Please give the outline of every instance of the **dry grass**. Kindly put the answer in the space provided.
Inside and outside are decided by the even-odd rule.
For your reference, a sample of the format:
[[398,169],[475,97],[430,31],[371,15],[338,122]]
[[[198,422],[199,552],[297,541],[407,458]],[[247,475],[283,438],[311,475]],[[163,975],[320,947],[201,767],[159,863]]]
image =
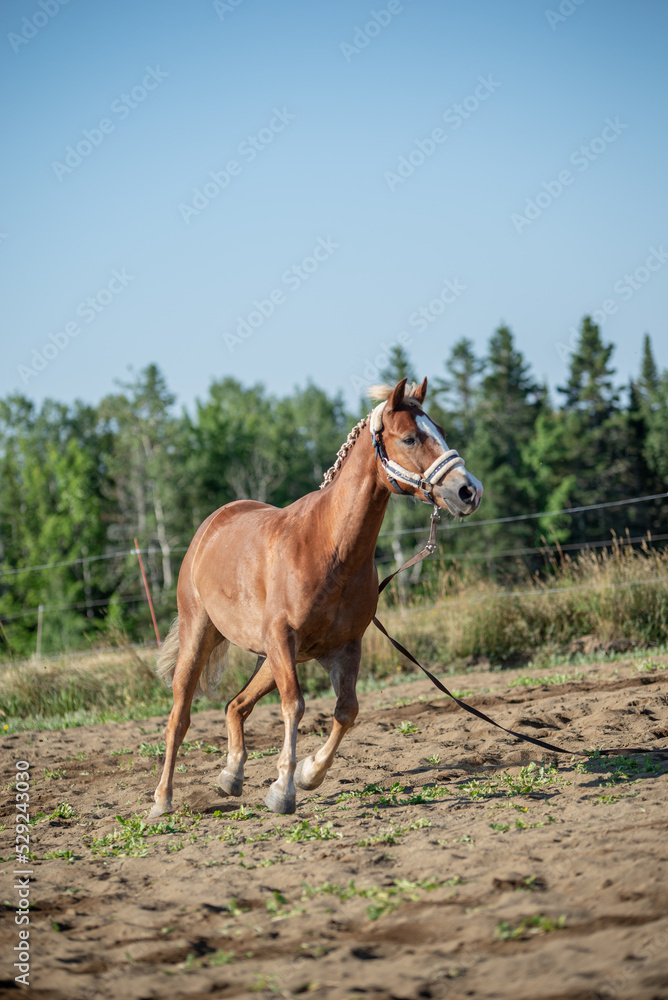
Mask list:
[[[387,628],[416,655],[437,666],[481,664],[502,665],[525,662],[539,655],[624,650],[664,645],[668,638],[668,550],[652,549],[645,544],[640,550],[617,542],[611,549],[583,552],[575,559],[565,555],[552,560],[551,573],[540,577],[516,572],[506,587],[491,579],[479,565],[448,565],[436,574],[437,585],[428,604],[424,599],[408,608],[379,613]],[[365,638],[365,659],[376,673],[397,661],[397,656],[382,635],[371,628]]]

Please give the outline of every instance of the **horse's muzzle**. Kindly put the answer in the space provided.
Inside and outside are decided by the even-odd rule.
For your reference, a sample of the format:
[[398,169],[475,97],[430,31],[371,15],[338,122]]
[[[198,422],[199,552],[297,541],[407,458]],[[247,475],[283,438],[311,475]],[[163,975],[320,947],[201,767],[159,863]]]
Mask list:
[[477,511],[480,505],[483,492],[483,487],[479,480],[465,469],[456,471],[444,481],[442,485],[434,489],[434,498],[438,506],[444,507],[455,517],[465,517]]

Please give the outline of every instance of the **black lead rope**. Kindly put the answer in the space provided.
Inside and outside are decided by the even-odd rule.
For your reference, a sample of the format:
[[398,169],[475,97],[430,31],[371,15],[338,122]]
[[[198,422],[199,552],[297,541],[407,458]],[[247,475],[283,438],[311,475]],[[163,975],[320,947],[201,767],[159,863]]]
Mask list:
[[[553,752],[575,756],[588,757],[597,752],[603,755],[616,755],[634,753],[668,752],[667,750],[659,748],[640,748],[636,747],[608,748],[597,751],[581,751],[569,750],[506,728],[476,708],[458,698],[433,674],[426,668],[400,643],[389,634],[378,618],[374,616],[373,623],[389,640],[398,651],[421,670],[440,691],[450,698],[462,709],[485,722],[520,740]],[[422,551],[405,563],[397,570],[385,578],[379,586],[379,595],[395,576],[431,555],[437,547],[436,535],[440,514],[435,506],[432,514],[429,540]]]

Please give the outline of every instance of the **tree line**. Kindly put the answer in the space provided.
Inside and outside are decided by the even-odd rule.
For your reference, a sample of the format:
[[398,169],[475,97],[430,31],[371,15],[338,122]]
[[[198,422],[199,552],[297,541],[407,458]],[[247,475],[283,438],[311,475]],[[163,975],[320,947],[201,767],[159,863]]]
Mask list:
[[[162,625],[174,614],[176,580],[182,555],[199,523],[216,507],[244,496],[283,506],[317,487],[358,414],[347,413],[341,394],[332,396],[312,384],[279,398],[259,384],[247,388],[231,377],[215,378],[192,412],[179,408],[161,370],[152,363],[95,405],[47,400],[39,406],[19,393],[0,400],[0,656],[22,656],[35,651],[38,606],[43,605],[42,646],[45,653],[84,646],[104,633],[149,638],[133,539],[148,553],[144,556]],[[507,326],[496,329],[482,358],[467,338],[456,342],[444,363],[444,375],[431,379],[427,410],[445,428],[449,445],[458,449],[486,489],[478,521],[584,506],[665,492],[668,475],[668,372],[657,367],[649,335],[643,339],[640,370],[626,386],[617,384],[612,363],[614,345],[605,343],[597,326],[585,316],[556,398],[534,376]],[[663,500],[444,531],[442,546],[453,557],[485,556],[493,567],[510,552],[531,563],[531,550],[545,545],[602,542],[628,530],[632,537],[663,531],[668,504]],[[380,562],[407,557],[418,537],[409,530],[426,524],[425,508],[399,498],[391,503],[377,552]],[[395,347],[383,377],[387,381],[416,376],[407,353]],[[360,401],[361,413],[369,412],[369,401]]]

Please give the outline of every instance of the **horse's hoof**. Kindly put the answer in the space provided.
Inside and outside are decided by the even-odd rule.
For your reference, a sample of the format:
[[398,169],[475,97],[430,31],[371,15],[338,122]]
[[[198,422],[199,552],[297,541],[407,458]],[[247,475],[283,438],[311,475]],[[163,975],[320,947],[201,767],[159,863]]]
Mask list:
[[265,799],[265,803],[268,809],[279,814],[293,814],[296,810],[296,798],[295,794],[289,795],[284,793],[272,785]]
[[217,780],[218,786],[222,793],[229,796],[241,797],[243,789],[243,779],[224,770],[220,774]]
[[318,773],[311,777],[304,773],[312,763],[312,758],[307,757],[297,763],[294,778],[294,782],[296,786],[303,790],[312,790],[318,787],[323,781],[326,775],[325,771]]
[[157,819],[161,816],[174,811],[170,800],[163,803],[156,802],[152,808],[148,816],[148,820],[151,821]]

